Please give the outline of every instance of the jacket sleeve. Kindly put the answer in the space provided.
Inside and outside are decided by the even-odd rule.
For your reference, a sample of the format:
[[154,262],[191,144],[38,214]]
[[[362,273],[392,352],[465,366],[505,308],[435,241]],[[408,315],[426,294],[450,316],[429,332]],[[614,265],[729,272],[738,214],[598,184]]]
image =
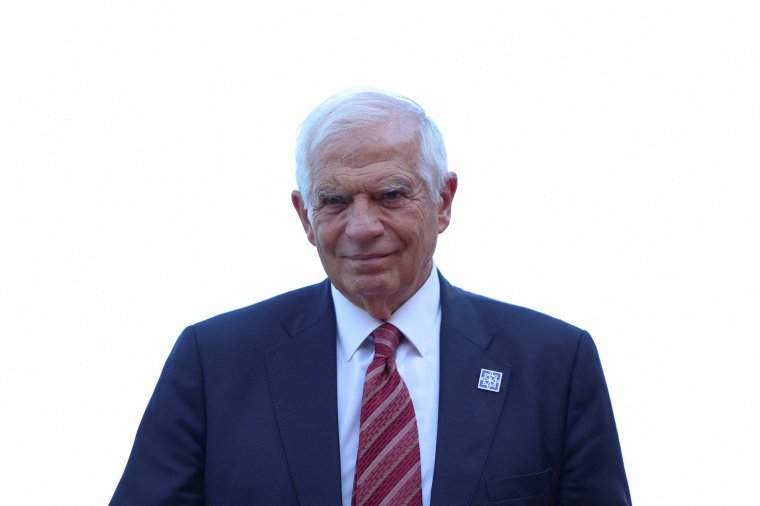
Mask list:
[[559,506],[627,506],[631,504],[630,494],[624,468],[620,446],[609,395],[597,350],[589,334],[582,331],[578,344],[570,382],[566,418],[566,429],[562,467],[559,485]]
[[123,475],[118,485],[110,504],[116,506],[201,505],[204,501],[205,428],[206,424],[203,373],[194,330],[189,326],[180,336],[168,358],[138,429],[133,448]]

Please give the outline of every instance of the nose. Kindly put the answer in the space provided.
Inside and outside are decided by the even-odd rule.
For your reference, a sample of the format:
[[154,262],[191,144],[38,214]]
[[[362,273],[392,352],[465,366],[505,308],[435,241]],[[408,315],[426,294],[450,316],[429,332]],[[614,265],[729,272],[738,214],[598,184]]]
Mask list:
[[379,216],[380,210],[370,199],[364,198],[355,198],[347,210],[347,221],[345,231],[346,235],[350,238],[357,241],[365,241],[373,239],[383,235],[384,231],[384,227]]

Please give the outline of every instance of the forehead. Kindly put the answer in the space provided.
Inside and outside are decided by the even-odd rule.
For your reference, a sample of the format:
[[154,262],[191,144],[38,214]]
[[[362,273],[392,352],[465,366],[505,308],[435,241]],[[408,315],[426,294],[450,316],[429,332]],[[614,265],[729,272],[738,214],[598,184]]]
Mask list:
[[382,162],[395,162],[416,168],[419,151],[419,139],[417,121],[408,114],[394,113],[389,119],[377,125],[355,128],[332,135],[314,150],[313,157],[314,179],[325,169],[330,169],[338,167],[359,168]]

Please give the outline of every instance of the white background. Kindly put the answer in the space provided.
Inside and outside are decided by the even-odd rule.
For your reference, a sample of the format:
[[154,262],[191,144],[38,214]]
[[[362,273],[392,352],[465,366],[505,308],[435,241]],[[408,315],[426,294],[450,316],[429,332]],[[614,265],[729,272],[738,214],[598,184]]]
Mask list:
[[613,399],[634,502],[639,505],[745,505],[757,500],[760,417],[760,261],[760,4],[754,1],[508,1],[434,2],[357,0],[324,2],[73,1],[7,2],[0,8],[0,491],[4,505],[94,505],[107,503],[125,465],[138,422],[176,335],[188,324],[321,279],[324,273],[291,208],[294,136],[301,120],[319,101],[349,86],[366,85],[398,91],[419,101],[445,132],[452,167],[461,178],[451,226],[438,243],[437,264],[450,281],[470,290],[544,311],[590,330],[599,347]]

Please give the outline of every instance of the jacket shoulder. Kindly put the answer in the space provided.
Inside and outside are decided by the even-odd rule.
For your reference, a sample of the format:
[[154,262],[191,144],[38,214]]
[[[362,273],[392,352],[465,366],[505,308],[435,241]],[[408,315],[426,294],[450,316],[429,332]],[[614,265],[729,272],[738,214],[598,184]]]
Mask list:
[[199,341],[215,340],[221,343],[226,341],[255,336],[266,341],[265,336],[281,334],[283,331],[291,334],[311,325],[326,315],[332,308],[329,281],[324,282],[290,291],[251,305],[214,316],[190,326]]
[[565,333],[576,334],[582,331],[579,327],[552,316],[536,310],[518,305],[501,301],[462,290],[463,293],[480,312],[498,322],[512,326],[516,325],[527,330],[542,330],[554,333]]
[[[576,326],[538,311],[473,293],[448,284],[446,288],[446,296],[441,299],[449,306],[449,313],[457,314],[457,323],[453,324],[460,327],[464,334],[467,328],[480,327],[489,335],[496,336],[496,341],[509,346],[563,350],[565,353],[575,349],[583,335],[588,335],[585,331]],[[447,309],[443,306],[444,315]]]

